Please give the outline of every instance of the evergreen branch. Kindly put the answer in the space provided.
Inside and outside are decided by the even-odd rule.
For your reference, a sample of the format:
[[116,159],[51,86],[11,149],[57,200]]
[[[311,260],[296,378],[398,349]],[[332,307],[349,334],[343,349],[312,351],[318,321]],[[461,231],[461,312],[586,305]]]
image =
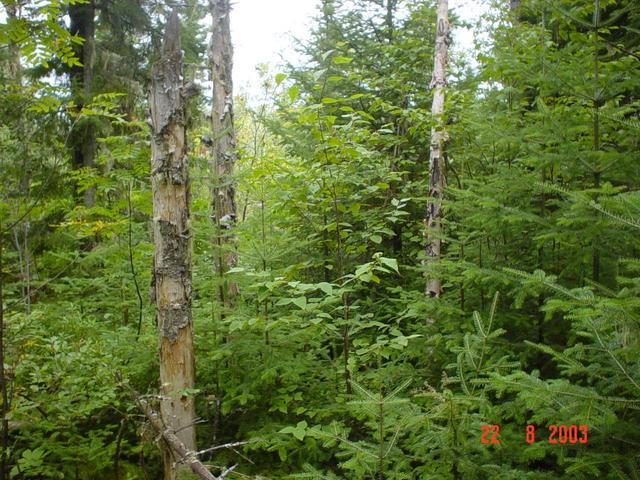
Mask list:
[[558,6],[557,3],[549,0],[540,0],[545,4],[555,10],[563,16],[577,24],[589,29],[595,28],[593,24],[585,21],[576,17],[566,10]]
[[594,201],[591,201],[589,205],[596,210],[605,215],[620,223],[630,226],[636,229],[640,229],[640,222],[632,218],[624,217],[620,215],[614,213],[606,209],[601,205]]
[[499,298],[499,293],[497,290],[494,295],[494,296],[490,310],[489,319],[489,323],[487,328],[487,332],[490,333],[491,331],[492,325],[496,311]]
[[482,323],[482,319],[479,312],[475,311],[474,310],[473,315],[474,324],[476,327],[477,333],[484,338],[488,337],[487,336],[487,335],[484,331]]
[[473,357],[473,353],[470,344],[469,335],[468,333],[464,335],[463,340],[465,347],[465,352],[467,356],[468,357],[472,367],[477,371],[478,369],[478,364],[477,366]]
[[406,421],[407,417],[404,417],[399,423],[397,428],[396,429],[392,438],[389,443],[388,447],[383,456],[383,458],[385,458],[390,454],[391,450],[395,444],[399,435],[399,433],[401,429],[404,425]]
[[602,339],[598,330],[591,320],[589,322],[595,334],[596,338],[601,346],[609,355],[617,366],[621,371],[626,378],[633,384],[636,389],[640,392],[640,386],[636,380],[631,376],[618,359],[616,355],[607,347],[605,345]]
[[355,387],[359,392],[373,401],[373,402],[378,403],[380,402],[380,398],[375,396],[366,389],[352,379],[348,380],[354,388]]
[[555,351],[553,348],[547,345],[536,343],[526,340],[525,341],[526,344],[535,348],[541,351],[550,355],[556,359],[570,365],[575,368],[585,368],[582,364],[574,360],[567,356],[563,353]]
[[320,429],[314,428],[309,429],[309,430],[321,436],[327,437],[344,443],[348,445],[352,448],[358,451],[366,456],[377,459],[377,455],[373,453],[366,450],[355,443],[345,438],[338,435],[337,433],[333,435]]
[[[556,401],[558,401],[555,395],[561,395],[591,401],[597,401],[607,403],[622,404],[629,408],[636,410],[640,410],[640,400],[627,399],[629,398],[585,394],[571,391],[554,389],[548,384],[539,379],[535,379],[535,385],[531,385],[531,386],[540,390],[548,392],[553,395],[546,395],[539,398],[546,401],[550,398]],[[514,386],[520,391],[524,386],[516,381],[511,381],[502,377],[498,380],[504,384]]]
[[463,389],[467,395],[471,395],[471,391],[470,393],[468,386],[467,388],[466,380],[464,374],[464,369],[462,359],[463,353],[459,353],[457,357],[458,370],[458,374],[460,378],[461,386],[462,384]]
[[625,113],[620,113],[611,115],[604,112],[600,112],[600,116],[619,123],[636,130],[640,130],[640,120],[635,117],[631,118],[621,118]]
[[383,402],[388,402],[397,396],[397,395],[411,384],[413,380],[412,378],[409,378],[395,389],[383,399]]

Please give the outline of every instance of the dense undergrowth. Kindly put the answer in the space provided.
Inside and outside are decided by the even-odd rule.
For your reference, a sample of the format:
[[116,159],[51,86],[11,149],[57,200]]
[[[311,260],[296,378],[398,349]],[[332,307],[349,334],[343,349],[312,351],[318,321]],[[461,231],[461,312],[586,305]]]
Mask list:
[[[640,314],[638,100],[640,89],[640,5],[630,0],[523,0],[515,11],[500,2],[483,19],[472,61],[454,46],[447,96],[447,188],[444,204],[444,256],[427,272],[443,279],[444,293],[439,299],[424,298],[424,216],[431,126],[429,80],[431,73],[435,16],[432,1],[378,2],[323,1],[310,40],[301,46],[309,62],[264,77],[264,101],[240,99],[236,112],[239,156],[236,179],[238,265],[221,280],[215,270],[214,227],[210,221],[206,94],[193,101],[189,123],[192,187],[193,299],[197,381],[198,441],[201,448],[242,440],[246,445],[214,451],[203,458],[211,465],[240,464],[229,478],[458,479],[638,478],[640,447]],[[19,40],[24,66],[19,82],[11,67],[12,48],[3,49],[0,140],[2,277],[8,430],[7,464],[12,478],[128,479],[161,478],[155,435],[146,428],[121,379],[141,392],[158,391],[157,337],[149,291],[152,255],[148,128],[143,122],[148,65],[157,50],[158,8],[144,2],[104,2],[97,27],[96,97],[79,112],[77,94],[62,75],[74,64],[65,46],[71,41],[56,21],[64,15],[65,2],[42,2],[0,28],[3,45]],[[205,52],[201,5],[191,0],[182,7],[186,63],[197,66]],[[75,131],[88,122],[98,134],[95,168],[74,169],[69,154]],[[549,443],[550,425],[588,425],[588,443]],[[218,304],[216,293],[221,282],[236,282],[240,293],[232,307]],[[499,425],[499,444],[482,444],[483,425]],[[78,198],[95,187],[95,205],[86,208]],[[134,67],[112,67],[126,55],[140,59]],[[526,443],[526,425],[536,425],[535,443]],[[142,19],[133,27],[123,20],[134,13]],[[58,80],[43,82],[43,75],[58,72]],[[121,43],[109,34],[120,27]]]

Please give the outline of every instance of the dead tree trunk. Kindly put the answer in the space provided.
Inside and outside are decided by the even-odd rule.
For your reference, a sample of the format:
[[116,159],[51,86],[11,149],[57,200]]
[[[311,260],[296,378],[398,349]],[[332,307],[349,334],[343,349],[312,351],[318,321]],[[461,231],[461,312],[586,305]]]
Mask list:
[[[165,425],[173,431],[188,450],[195,450],[194,407],[193,397],[185,393],[185,389],[193,388],[195,374],[192,331],[191,292],[191,239],[189,209],[190,191],[186,150],[185,105],[186,100],[182,74],[182,57],[180,45],[180,27],[178,15],[174,10],[167,24],[160,59],[152,68],[152,83],[150,100],[152,123],[152,146],[151,175],[153,202],[154,266],[156,315],[159,333],[160,377],[162,395],[161,412]],[[174,480],[181,466],[174,467],[170,450],[164,450],[165,480]]]
[[230,30],[230,0],[210,0],[209,4],[213,22],[209,53],[213,87],[212,96],[212,125],[213,151],[209,165],[213,179],[211,187],[212,217],[216,230],[215,246],[218,252],[216,270],[220,283],[218,295],[221,306],[228,308],[233,305],[233,300],[237,293],[237,285],[226,280],[225,273],[237,263],[237,256],[233,228],[236,222],[235,188],[233,176],[236,157],[233,109],[233,92],[232,75],[233,53]]
[[[439,260],[441,254],[442,240],[442,217],[441,202],[445,185],[444,166],[444,149],[446,138],[444,115],[444,108],[449,27],[448,14],[448,0],[438,0],[437,11],[437,24],[434,57],[434,66],[430,88],[433,88],[432,115],[435,124],[431,132],[429,172],[429,197],[425,219],[426,251],[426,265],[431,266]],[[438,297],[442,292],[441,278],[429,271],[426,286],[426,295],[430,297]]]

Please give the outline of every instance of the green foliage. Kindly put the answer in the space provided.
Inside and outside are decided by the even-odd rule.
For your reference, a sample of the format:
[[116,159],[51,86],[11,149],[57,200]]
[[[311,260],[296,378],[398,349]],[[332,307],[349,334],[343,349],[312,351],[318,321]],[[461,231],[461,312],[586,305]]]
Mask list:
[[[228,478],[401,479],[458,479],[637,478],[640,411],[640,297],[638,125],[640,7],[631,0],[522,0],[514,12],[495,5],[482,20],[473,69],[464,56],[453,53],[446,93],[447,129],[443,255],[425,271],[423,219],[427,198],[432,59],[435,18],[433,2],[322,1],[310,40],[299,46],[309,62],[271,76],[264,70],[264,97],[258,102],[240,98],[234,103],[237,138],[235,245],[214,246],[216,227],[212,224],[206,94],[192,101],[187,120],[192,203],[193,313],[198,376],[196,388],[185,393],[196,398],[200,448],[248,441],[202,454],[216,470],[238,463]],[[63,77],[39,81],[54,70],[62,76],[79,64],[72,54],[83,41],[62,28],[68,2],[49,1],[27,6],[0,26],[0,74],[5,81],[0,92],[0,202],[5,371],[8,379],[9,469],[11,478],[160,478],[160,460],[154,440],[116,376],[140,392],[158,390],[156,330],[148,295],[153,246],[150,229],[149,140],[145,119],[144,87],[169,7],[145,2],[96,2],[96,59],[91,99]],[[206,3],[192,0],[180,5],[187,80],[203,80]],[[588,425],[587,445],[549,444],[547,428],[562,424]],[[97,136],[95,162],[80,168],[72,157],[87,128]],[[215,263],[224,248],[237,248],[239,263],[224,276],[216,275]],[[445,294],[432,300],[423,294],[425,274],[440,276]],[[220,305],[217,290],[232,281],[240,291],[233,305]],[[499,443],[481,443],[483,426],[500,425]],[[82,205],[77,194],[94,190],[95,203]],[[526,425],[536,425],[536,442],[525,443]]]

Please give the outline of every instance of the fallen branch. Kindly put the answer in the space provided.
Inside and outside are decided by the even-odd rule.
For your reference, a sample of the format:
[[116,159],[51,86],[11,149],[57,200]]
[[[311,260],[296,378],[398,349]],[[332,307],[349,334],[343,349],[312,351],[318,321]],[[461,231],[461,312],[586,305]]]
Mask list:
[[148,398],[157,399],[161,399],[164,397],[157,395],[141,395],[126,382],[124,380],[120,372],[116,372],[115,375],[116,380],[120,385],[128,390],[133,400],[148,420],[152,427],[158,435],[158,437],[163,439],[171,449],[178,457],[178,462],[183,463],[188,466],[195,475],[204,480],[222,480],[235,469],[237,464],[223,470],[220,476],[214,476],[202,462],[198,459],[198,455],[210,451],[243,445],[249,442],[235,442],[217,446],[198,452],[187,449],[183,442],[177,436],[174,430],[166,427],[159,413],[150,406],[147,400]]
[[204,480],[218,480],[200,461],[197,456],[196,452],[187,449],[182,441],[177,437],[172,429],[166,428],[158,412],[154,411],[149,405],[146,400],[139,397],[135,397],[136,403],[144,413],[151,425],[159,434],[179,457],[181,462],[187,465],[195,475]]

